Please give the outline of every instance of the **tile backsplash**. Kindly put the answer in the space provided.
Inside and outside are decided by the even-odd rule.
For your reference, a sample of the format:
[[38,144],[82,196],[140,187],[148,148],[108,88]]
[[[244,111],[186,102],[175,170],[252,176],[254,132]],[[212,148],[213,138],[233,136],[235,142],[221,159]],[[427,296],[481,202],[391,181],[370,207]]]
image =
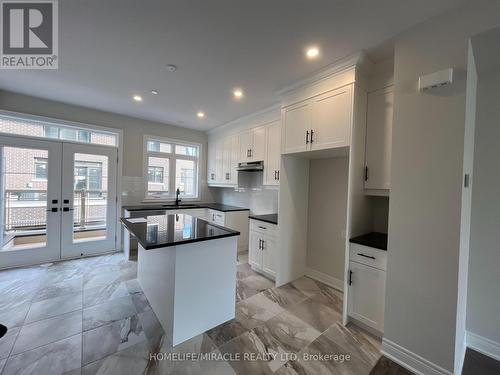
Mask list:
[[257,214],[278,213],[278,188],[269,188],[261,186],[259,187],[237,188],[211,188],[211,190],[216,202],[231,205],[249,208],[253,214]]

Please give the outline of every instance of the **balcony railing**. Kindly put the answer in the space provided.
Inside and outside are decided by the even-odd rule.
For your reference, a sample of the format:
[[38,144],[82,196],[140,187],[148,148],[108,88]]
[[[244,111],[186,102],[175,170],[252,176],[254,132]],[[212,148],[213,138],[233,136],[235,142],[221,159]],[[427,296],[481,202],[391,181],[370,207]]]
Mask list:
[[[5,190],[4,201],[4,221],[3,223],[5,232],[22,232],[45,231],[47,223],[47,212],[51,207],[48,203],[46,190],[35,190],[31,189],[17,190],[10,190]],[[83,230],[90,228],[100,228],[105,227],[106,223],[107,191],[103,190],[74,190],[73,215],[73,223],[76,231]]]

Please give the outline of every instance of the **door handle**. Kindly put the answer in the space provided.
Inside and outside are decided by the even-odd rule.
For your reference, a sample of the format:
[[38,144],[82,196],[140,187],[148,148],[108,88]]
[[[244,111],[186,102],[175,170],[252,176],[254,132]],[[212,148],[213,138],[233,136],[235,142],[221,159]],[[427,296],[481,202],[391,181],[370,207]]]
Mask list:
[[366,255],[362,253],[357,253],[357,255],[367,258],[369,258],[374,260],[377,259],[373,256]]
[[63,207],[62,211],[67,212],[72,211],[75,209],[68,207]]
[[258,228],[266,230],[264,229],[268,229],[267,228],[262,226],[258,226]]
[[56,207],[52,207],[51,209],[47,209],[47,212],[58,212],[58,208]]
[[308,144],[309,142],[309,131],[306,131],[306,138],[305,143]]

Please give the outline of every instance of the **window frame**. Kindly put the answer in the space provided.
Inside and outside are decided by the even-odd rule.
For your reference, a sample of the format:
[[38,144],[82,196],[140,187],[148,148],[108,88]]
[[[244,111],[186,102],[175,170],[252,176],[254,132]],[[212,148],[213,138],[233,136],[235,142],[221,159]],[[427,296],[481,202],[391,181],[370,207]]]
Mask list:
[[[36,157],[35,155],[34,160],[34,178],[31,180],[36,181],[47,181],[48,177],[48,158],[42,157]],[[43,164],[45,165],[45,170],[46,174],[44,178],[38,177],[37,174],[37,165],[40,165]]]
[[154,180],[157,175],[156,172],[159,171],[161,172],[161,180],[163,181],[165,177],[164,168],[165,167],[157,166],[149,166],[148,164],[148,174],[148,184],[163,184],[163,182],[156,181],[152,181],[149,179],[150,175],[150,169],[153,169],[153,178]]
[[[193,161],[195,170],[193,175],[194,183],[194,188],[195,194],[191,195],[181,195],[182,199],[186,201],[200,201],[200,178],[202,159],[202,145],[201,143],[161,137],[149,135],[144,135],[143,144],[143,172],[144,202],[167,202],[175,200],[177,165],[176,160],[186,160]],[[164,158],[169,160],[169,165],[168,182],[169,192],[161,197],[150,196],[148,189],[148,161],[149,157],[155,157]],[[157,141],[170,144],[170,148],[171,152],[149,151],[147,145],[149,141]],[[184,155],[175,153],[175,145],[193,147],[197,148],[197,156]]]

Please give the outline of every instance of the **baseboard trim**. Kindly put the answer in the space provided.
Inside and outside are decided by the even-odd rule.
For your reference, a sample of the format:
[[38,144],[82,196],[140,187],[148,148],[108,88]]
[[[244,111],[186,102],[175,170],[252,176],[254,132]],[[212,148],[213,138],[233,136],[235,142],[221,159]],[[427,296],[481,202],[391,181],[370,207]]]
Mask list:
[[397,344],[385,338],[382,341],[382,354],[385,356],[416,374],[423,375],[453,375],[452,372],[441,367],[412,352]]
[[466,333],[466,346],[481,353],[485,355],[493,358],[500,361],[500,343],[496,342],[492,340],[468,331]]
[[306,276],[321,282],[332,287],[341,291],[343,291],[344,287],[344,282],[341,280],[334,277],[308,267],[306,269]]

